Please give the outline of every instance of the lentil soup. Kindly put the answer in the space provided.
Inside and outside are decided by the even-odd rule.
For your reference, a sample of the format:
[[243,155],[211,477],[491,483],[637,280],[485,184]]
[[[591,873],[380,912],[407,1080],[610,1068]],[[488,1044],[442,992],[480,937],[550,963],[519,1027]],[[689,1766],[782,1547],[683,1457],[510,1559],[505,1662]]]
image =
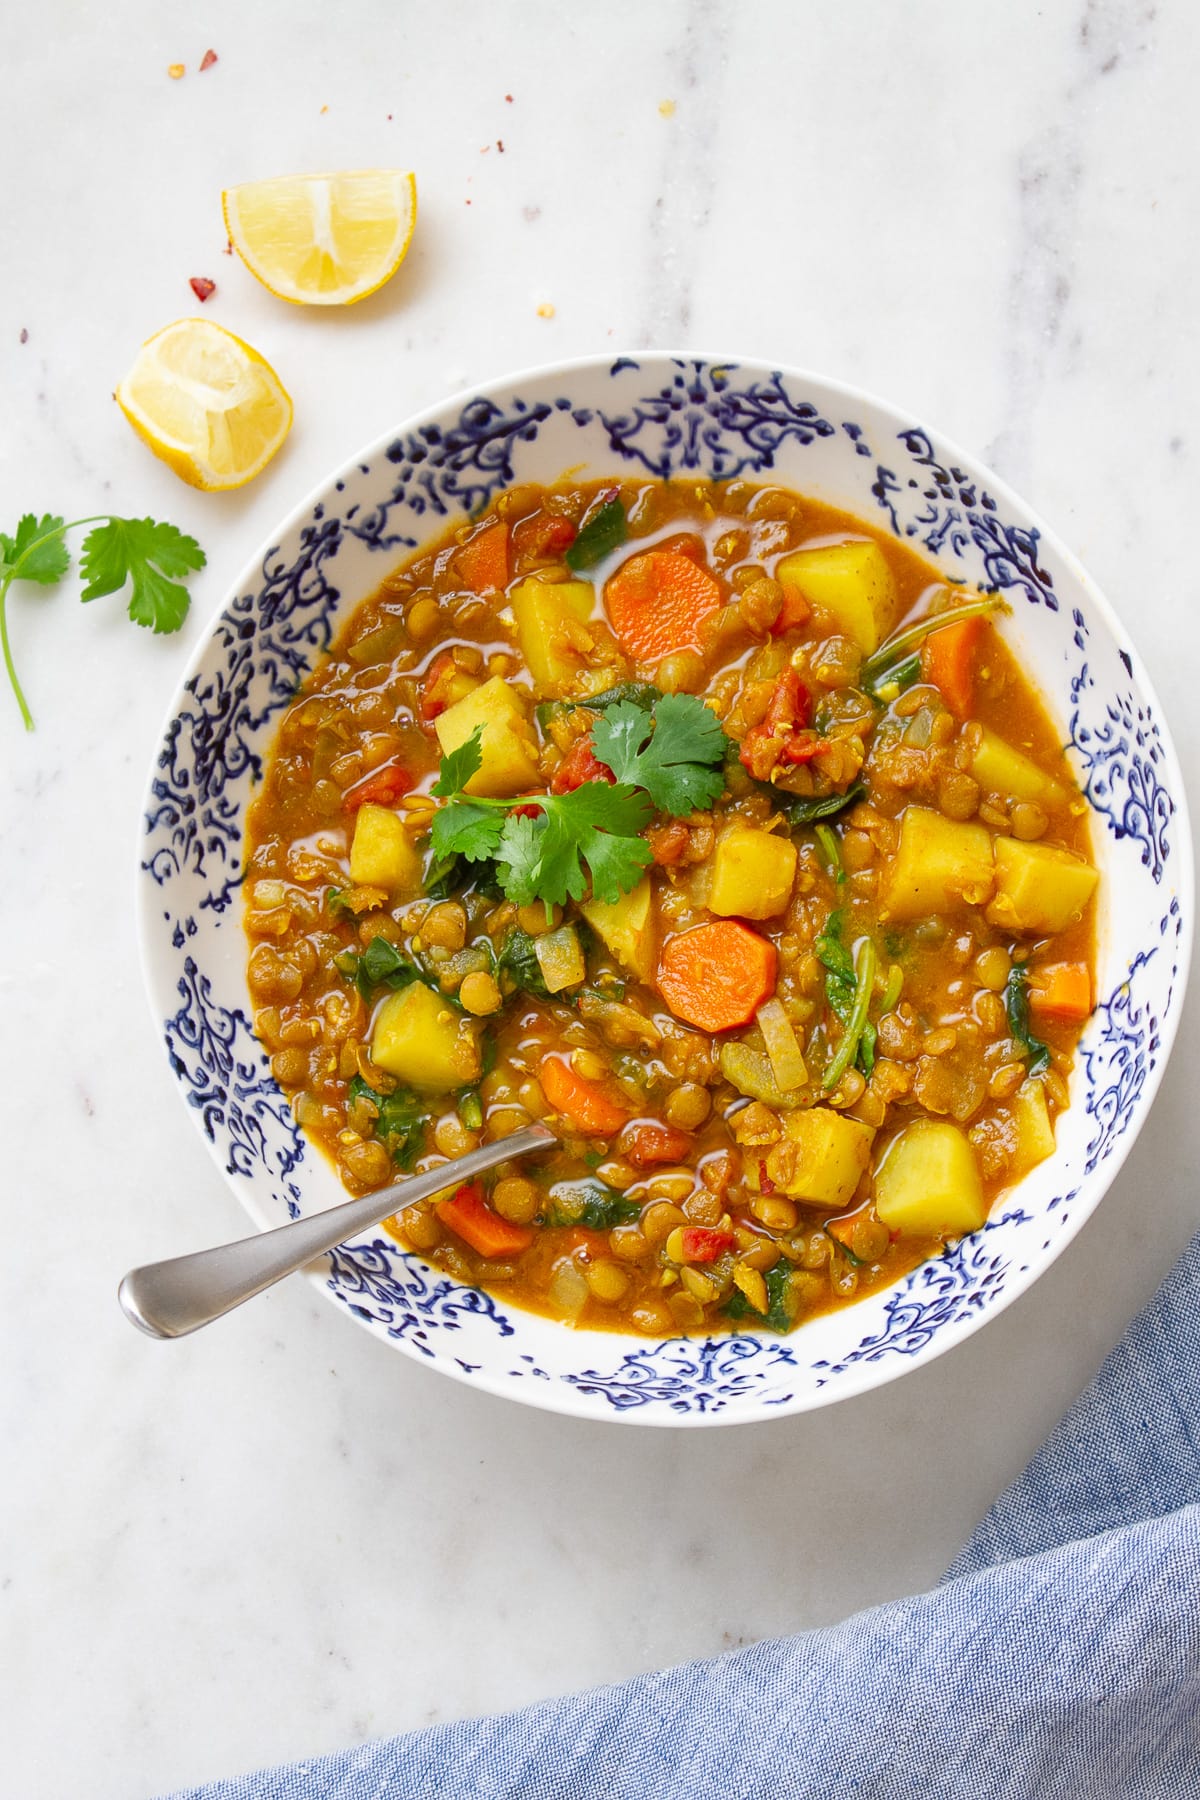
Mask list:
[[997,630],[998,601],[943,582],[931,564],[856,518],[775,486],[625,481],[516,488],[397,571],[359,609],[285,714],[247,825],[246,920],[256,1030],[303,1129],[330,1155],[350,1192],[367,1192],[544,1116],[561,1134],[561,1149],[397,1214],[388,1229],[450,1275],[565,1321],[649,1333],[780,1329],[886,1284],[984,1222],[998,1195],[1051,1153],[1078,1037],[1094,1003],[1094,888],[1087,813],[1051,719]]

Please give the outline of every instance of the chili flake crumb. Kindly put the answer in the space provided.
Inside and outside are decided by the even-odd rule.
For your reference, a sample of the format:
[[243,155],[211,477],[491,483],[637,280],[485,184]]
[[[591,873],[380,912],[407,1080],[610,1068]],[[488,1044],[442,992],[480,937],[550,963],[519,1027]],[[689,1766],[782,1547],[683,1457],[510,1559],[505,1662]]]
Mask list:
[[513,103],[513,97],[511,93],[504,95],[506,103]]
[[496,144],[497,148],[500,153],[504,153],[505,147],[502,139],[497,139]]
[[189,284],[197,298],[202,304],[216,291],[216,283],[209,278],[199,277],[190,277]]
[[232,256],[234,252],[234,247],[231,239],[227,239],[227,242],[223,252],[226,256]]
[[204,72],[213,66],[218,60],[217,53],[213,50],[209,48],[205,53],[200,63],[199,68],[200,72]]
[[19,342],[22,344],[26,344],[29,338],[29,334],[27,328],[22,328],[19,337]]
[[544,319],[550,319],[554,317],[556,310],[554,305],[545,301],[537,307],[537,316]]
[[185,73],[185,65],[181,63],[175,63],[168,66],[167,73],[171,79],[177,80],[183,77]]

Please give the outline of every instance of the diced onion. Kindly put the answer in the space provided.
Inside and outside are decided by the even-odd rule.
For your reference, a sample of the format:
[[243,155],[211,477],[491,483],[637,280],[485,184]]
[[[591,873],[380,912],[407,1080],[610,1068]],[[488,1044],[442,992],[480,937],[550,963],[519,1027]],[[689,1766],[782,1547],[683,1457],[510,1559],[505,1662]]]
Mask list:
[[756,1021],[762,1033],[776,1082],[781,1090],[787,1092],[805,1084],[808,1078],[808,1071],[792,1025],[780,1000],[774,997],[760,1005],[756,1015]]
[[572,1258],[562,1258],[555,1268],[548,1285],[548,1297],[552,1306],[568,1320],[576,1319],[586,1303],[589,1295],[589,1288],[585,1275]]

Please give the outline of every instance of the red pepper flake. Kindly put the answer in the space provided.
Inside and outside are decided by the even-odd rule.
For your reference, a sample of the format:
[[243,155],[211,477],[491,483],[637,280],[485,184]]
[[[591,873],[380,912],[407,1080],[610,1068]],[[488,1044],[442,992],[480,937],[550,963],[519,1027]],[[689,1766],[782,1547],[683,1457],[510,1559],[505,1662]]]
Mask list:
[[218,57],[216,52],[209,48],[204,54],[199,66],[200,72],[204,72],[217,63]]
[[513,97],[511,93],[504,95],[506,103],[513,103]]
[[27,328],[22,328],[19,335],[19,341],[22,345],[27,343],[29,339],[29,334]]
[[224,249],[223,254],[230,256],[234,255],[234,247],[232,241],[228,239]]
[[189,285],[199,301],[204,304],[216,290],[216,283],[209,278],[199,277],[190,277]]
[[505,152],[505,146],[502,139],[496,139],[496,145],[498,150],[501,154]]

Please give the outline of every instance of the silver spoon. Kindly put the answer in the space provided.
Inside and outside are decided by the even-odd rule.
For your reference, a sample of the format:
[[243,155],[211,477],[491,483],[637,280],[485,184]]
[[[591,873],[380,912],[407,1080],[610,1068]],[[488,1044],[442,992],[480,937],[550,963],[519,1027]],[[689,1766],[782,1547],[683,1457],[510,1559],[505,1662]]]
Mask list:
[[213,1321],[360,1232],[369,1229],[404,1206],[423,1200],[514,1158],[546,1149],[559,1142],[555,1132],[536,1122],[514,1134],[453,1159],[428,1172],[360,1198],[229,1244],[136,1268],[125,1275],[118,1288],[118,1299],[128,1319],[149,1335],[159,1339],[181,1337]]

